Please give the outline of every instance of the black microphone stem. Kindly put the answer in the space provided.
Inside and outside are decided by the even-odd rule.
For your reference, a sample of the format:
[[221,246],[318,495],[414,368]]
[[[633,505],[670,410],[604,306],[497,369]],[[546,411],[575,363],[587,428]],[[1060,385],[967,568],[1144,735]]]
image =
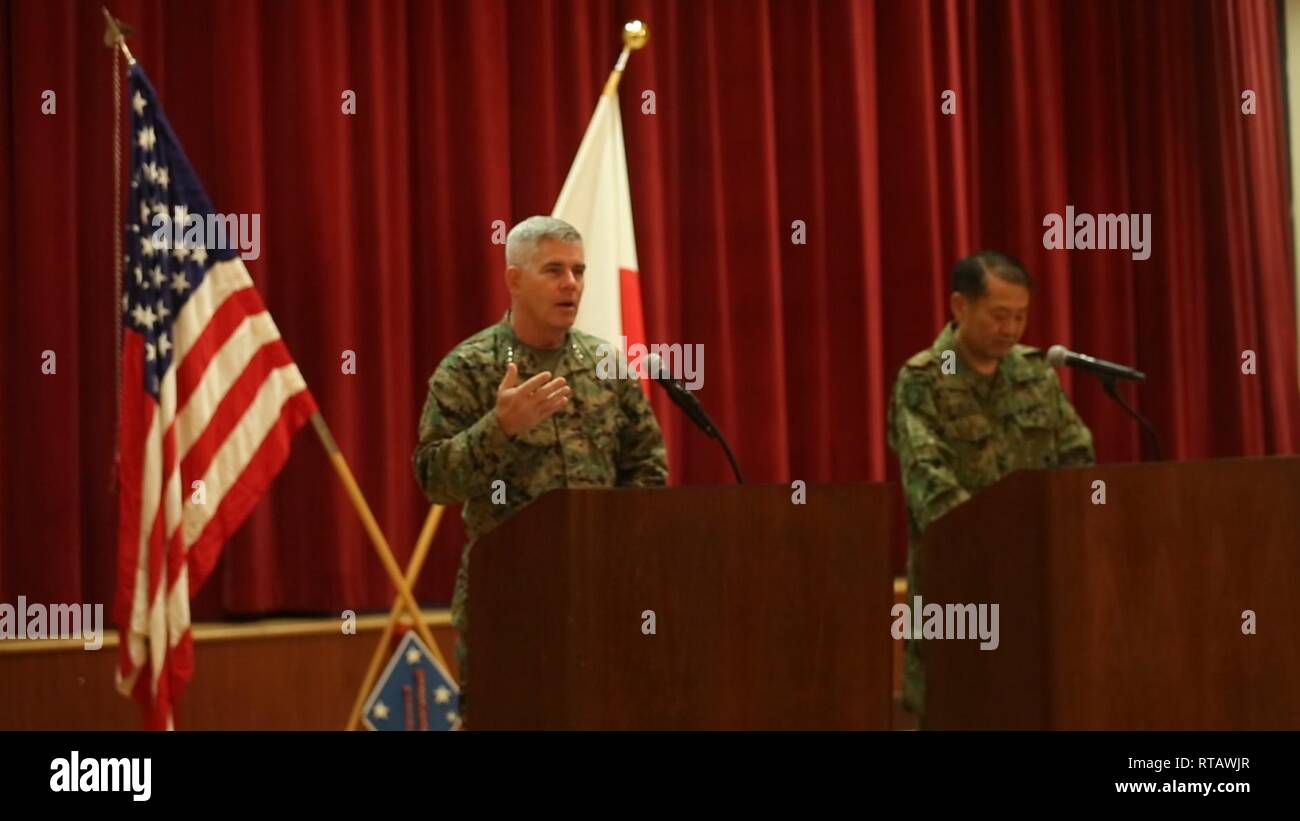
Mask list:
[[727,440],[720,430],[717,430],[715,425],[715,430],[717,433],[717,438],[723,448],[732,468],[738,484],[744,484],[744,479],[737,461]]
[[681,393],[690,400],[695,400],[692,404],[699,415],[703,432],[708,436],[719,441],[729,461],[738,484],[744,484],[744,479],[737,461],[727,440],[720,429],[698,402],[693,395],[683,389]]
[[1148,420],[1125,401],[1118,391],[1116,385],[1116,379],[1113,375],[1099,376],[1105,392],[1123,407],[1139,424],[1150,437],[1155,453],[1156,461],[1163,461],[1162,452],[1158,435],[1154,427]]
[[669,397],[706,435],[719,441],[729,461],[738,484],[744,484],[744,479],[734,454],[727,440],[694,395],[682,386],[671,381],[656,380],[669,396]]

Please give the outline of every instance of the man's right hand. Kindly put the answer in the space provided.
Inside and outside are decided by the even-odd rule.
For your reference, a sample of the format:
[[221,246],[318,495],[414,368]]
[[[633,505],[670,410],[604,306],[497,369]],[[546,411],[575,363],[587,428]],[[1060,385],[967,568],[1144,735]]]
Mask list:
[[495,409],[497,421],[503,432],[512,438],[525,433],[563,408],[568,402],[571,391],[563,378],[551,379],[551,372],[542,372],[519,385],[517,366],[513,362],[508,364],[506,373],[498,388]]

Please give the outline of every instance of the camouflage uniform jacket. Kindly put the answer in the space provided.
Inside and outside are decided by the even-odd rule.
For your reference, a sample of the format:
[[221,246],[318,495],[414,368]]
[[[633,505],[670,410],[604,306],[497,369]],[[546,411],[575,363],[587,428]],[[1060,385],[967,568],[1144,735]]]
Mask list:
[[520,383],[542,371],[548,352],[532,349],[517,340],[507,318],[463,341],[442,360],[431,379],[412,462],[417,481],[432,503],[462,504],[467,537],[452,601],[452,619],[461,634],[460,655],[464,682],[465,642],[468,631],[467,593],[470,551],[475,541],[549,489],[665,485],[668,469],[662,433],[639,381],[635,379],[602,379],[596,374],[602,340],[574,329],[569,332],[552,375],[565,378],[573,393],[567,406],[530,430],[512,439],[500,429],[495,413],[496,394],[510,361],[517,365]]
[[[896,378],[889,411],[888,442],[899,458],[904,496],[909,516],[908,603],[922,593],[923,575],[917,555],[922,533],[931,523],[984,488],[1015,470],[1094,464],[1092,434],[1082,422],[1040,349],[1017,344],[1001,361],[995,374],[987,377],[967,367],[954,345],[954,324],[948,324],[930,347],[909,359]],[[904,672],[904,702],[914,713],[924,716],[924,668],[920,641],[907,641]],[[953,351],[950,360],[956,373],[944,373],[945,351]]]

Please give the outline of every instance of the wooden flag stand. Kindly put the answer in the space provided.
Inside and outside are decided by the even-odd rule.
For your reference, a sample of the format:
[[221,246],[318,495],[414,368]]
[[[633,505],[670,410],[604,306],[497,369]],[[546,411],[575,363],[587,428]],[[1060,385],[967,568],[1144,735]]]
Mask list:
[[[363,681],[359,689],[345,729],[350,730],[359,729],[364,703],[378,676],[384,660],[391,651],[391,640],[405,605],[399,596],[393,603],[383,631],[374,651]],[[418,539],[405,575],[405,583],[413,588],[430,548],[445,508],[441,505],[435,505],[430,509]],[[430,645],[430,651],[450,674],[450,670],[436,645]],[[420,623],[420,617],[417,613],[413,618],[416,624]]]
[[403,608],[409,613],[415,630],[438,664],[451,671],[422,616],[419,606],[411,591],[431,544],[444,509],[440,504],[432,507],[427,517],[405,577],[398,566],[387,541],[380,529],[346,462],[321,415],[318,411],[311,418],[312,424],[369,536],[377,554],[397,591],[397,599],[392,606],[385,628],[357,697],[346,729],[356,729],[360,719],[360,711],[366,695],[373,683]]

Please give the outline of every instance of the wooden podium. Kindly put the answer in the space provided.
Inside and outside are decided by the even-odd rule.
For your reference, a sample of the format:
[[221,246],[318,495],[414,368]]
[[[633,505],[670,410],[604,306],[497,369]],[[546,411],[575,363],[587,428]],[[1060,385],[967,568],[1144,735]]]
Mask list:
[[[1141,464],[1013,474],[933,524],[922,541],[923,603],[1000,603],[1000,647],[981,651],[978,641],[925,641],[928,725],[937,728],[1200,729],[1300,729],[1300,458],[1259,458],[1181,463]],[[1256,635],[1242,634],[1246,609],[1256,613]],[[1105,504],[1093,504],[1096,481],[1105,482]]]
[[[893,501],[887,484],[808,486],[805,504],[793,504],[790,486],[763,486],[555,491],[544,495],[481,540],[471,553],[468,718],[470,729],[886,729],[890,726],[892,640],[889,633],[892,586],[888,534]],[[655,634],[642,632],[653,610]]]

